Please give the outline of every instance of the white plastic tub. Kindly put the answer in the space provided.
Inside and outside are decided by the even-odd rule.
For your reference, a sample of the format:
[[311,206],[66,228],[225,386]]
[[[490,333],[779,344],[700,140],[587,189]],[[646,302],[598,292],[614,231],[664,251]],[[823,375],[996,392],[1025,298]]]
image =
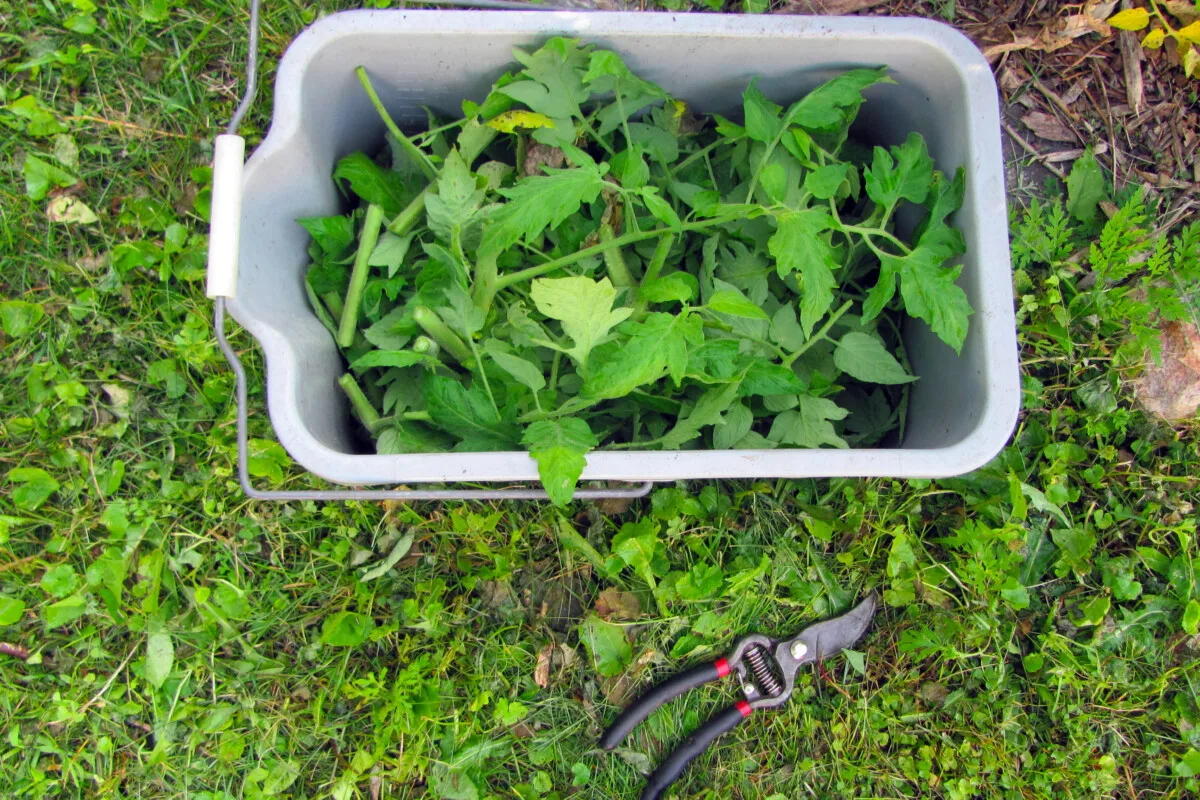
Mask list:
[[855,130],[874,144],[900,143],[911,130],[922,134],[942,171],[966,168],[966,198],[956,220],[969,246],[960,283],[975,310],[961,357],[939,341],[922,322],[909,321],[903,335],[915,374],[904,445],[895,449],[641,452],[594,452],[582,478],[634,481],[698,478],[853,476],[935,477],[961,474],[984,464],[1001,450],[1012,432],[1019,407],[1019,382],[997,94],[990,68],[969,40],[945,25],[926,20],[637,13],[407,11],[355,11],[325,17],[297,38],[280,63],[271,131],[246,164],[240,236],[240,274],[230,312],[261,344],[266,355],[268,410],[280,443],[301,466],[334,482],[357,485],[473,481],[537,481],[536,464],[524,452],[381,456],[358,451],[343,395],[335,381],[345,368],[332,338],[308,307],[303,285],[308,237],[296,218],[339,213],[340,201],[330,176],[336,159],[358,149],[375,150],[385,130],[354,75],[355,66],[365,65],[390,112],[402,124],[424,122],[423,105],[456,114],[464,98],[483,99],[492,81],[512,63],[512,46],[535,46],[550,35],[571,35],[621,52],[633,70],[704,112],[740,114],[740,94],[752,76],[761,75],[760,89],[784,104],[848,67],[887,65],[898,84],[871,87]]

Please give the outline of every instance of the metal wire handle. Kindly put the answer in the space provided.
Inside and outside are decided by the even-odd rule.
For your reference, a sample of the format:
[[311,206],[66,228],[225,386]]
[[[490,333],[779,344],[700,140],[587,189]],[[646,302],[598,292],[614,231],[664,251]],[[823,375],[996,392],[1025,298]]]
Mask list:
[[[237,413],[237,467],[239,483],[245,495],[253,499],[274,501],[421,500],[545,500],[549,497],[543,489],[400,490],[386,489],[298,490],[262,490],[253,486],[249,475],[247,378],[243,364],[226,337],[226,297],[217,295],[214,299],[214,330],[218,344],[235,376]],[[246,85],[243,96],[226,130],[227,135],[234,136],[253,103],[257,92],[257,72],[260,0],[251,0]],[[536,6],[504,0],[428,0],[429,4],[521,10],[581,10],[549,5]],[[647,496],[654,484],[647,481],[628,489],[584,489],[576,491],[574,497],[580,499],[632,499]]]

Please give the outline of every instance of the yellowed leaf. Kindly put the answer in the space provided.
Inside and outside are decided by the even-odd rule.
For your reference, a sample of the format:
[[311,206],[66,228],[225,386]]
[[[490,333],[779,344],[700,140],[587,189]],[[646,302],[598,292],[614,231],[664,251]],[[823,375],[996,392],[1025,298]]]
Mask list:
[[1190,47],[1183,56],[1183,68],[1187,76],[1195,78],[1200,78],[1200,53],[1194,47]]
[[547,116],[539,113],[523,110],[510,110],[499,115],[487,122],[488,127],[504,133],[511,133],[517,128],[529,129],[548,128],[555,128],[553,120]]
[[1193,44],[1200,44],[1200,21],[1196,21],[1176,31],[1174,35],[1178,40],[1185,40]]
[[1147,49],[1157,49],[1161,48],[1165,40],[1165,33],[1163,29],[1153,29],[1141,40],[1141,46]]
[[52,200],[47,207],[46,214],[49,221],[54,223],[86,225],[96,223],[98,218],[94,211],[81,201],[68,195],[60,195]]
[[1148,10],[1141,8],[1132,8],[1121,11],[1106,20],[1108,24],[1119,29],[1133,31],[1141,30],[1147,27],[1150,21],[1150,16]]

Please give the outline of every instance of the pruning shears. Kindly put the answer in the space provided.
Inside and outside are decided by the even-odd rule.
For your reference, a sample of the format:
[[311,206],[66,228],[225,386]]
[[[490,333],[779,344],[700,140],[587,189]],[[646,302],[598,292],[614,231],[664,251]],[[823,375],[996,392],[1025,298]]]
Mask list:
[[863,636],[874,614],[876,603],[872,593],[850,612],[808,627],[789,639],[776,640],[761,634],[752,634],[738,641],[728,657],[700,665],[655,686],[626,708],[599,739],[600,748],[612,751],[641,722],[660,706],[687,691],[732,674],[737,675],[744,698],[716,715],[684,741],[650,776],[640,800],[657,800],[682,773],[688,764],[708,748],[718,737],[731,730],[758,709],[776,708],[791,698],[797,673],[804,664],[818,662],[851,646]]

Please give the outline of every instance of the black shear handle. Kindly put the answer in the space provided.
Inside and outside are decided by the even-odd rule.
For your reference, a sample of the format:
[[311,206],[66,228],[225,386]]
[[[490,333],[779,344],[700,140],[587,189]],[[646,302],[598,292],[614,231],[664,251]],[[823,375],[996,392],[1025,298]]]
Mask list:
[[701,664],[653,687],[640,697],[623,712],[602,735],[599,741],[600,748],[611,750],[617,747],[630,732],[660,706],[684,692],[725,676],[729,671],[723,659],[715,663]]
[[702,753],[719,737],[736,727],[749,713],[749,706],[743,703],[739,703],[722,711],[697,730],[665,760],[649,778],[641,796],[641,800],[658,800],[668,788],[683,772],[689,763]]

